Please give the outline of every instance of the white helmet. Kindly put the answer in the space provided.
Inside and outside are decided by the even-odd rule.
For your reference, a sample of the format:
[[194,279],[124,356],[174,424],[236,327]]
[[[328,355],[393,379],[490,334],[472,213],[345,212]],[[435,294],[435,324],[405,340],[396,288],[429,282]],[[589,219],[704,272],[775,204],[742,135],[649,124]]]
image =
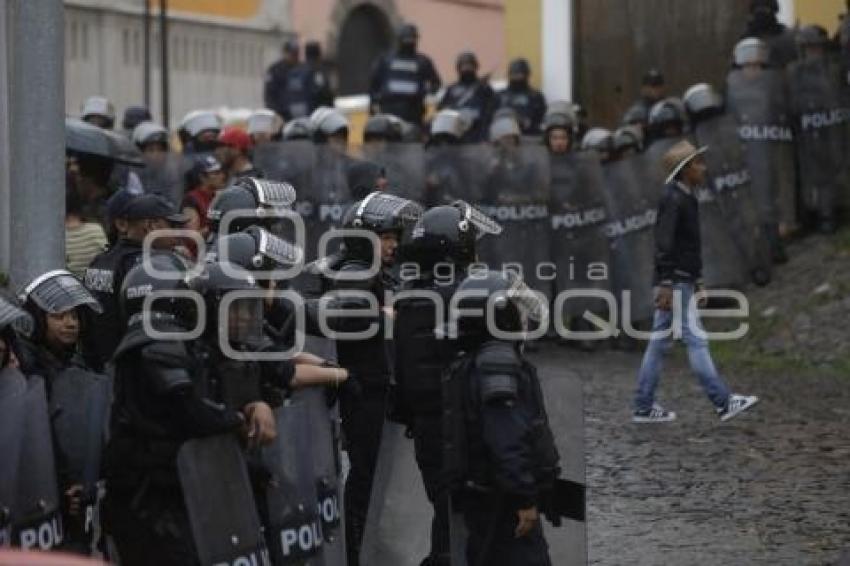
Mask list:
[[505,114],[496,117],[491,124],[489,131],[489,137],[490,141],[496,141],[505,137],[512,136],[521,137],[521,132],[517,120],[513,115]]
[[265,133],[273,136],[279,133],[283,126],[283,120],[273,111],[269,109],[261,109],[254,111],[248,118],[246,132],[251,135],[259,133]]
[[162,126],[152,121],[144,121],[137,125],[132,134],[132,140],[137,147],[142,148],[145,144],[155,142],[168,144],[168,130]]
[[221,131],[223,124],[221,119],[216,113],[206,110],[194,110],[186,114],[183,118],[180,124],[180,128],[188,133],[189,136],[194,138],[202,132],[208,130]]
[[88,117],[95,115],[105,117],[110,123],[114,123],[115,117],[115,112],[113,104],[105,97],[101,96],[92,96],[86,99],[82,107],[81,117],[84,121]]
[[734,49],[733,56],[735,66],[741,66],[751,64],[767,65],[769,60],[770,50],[768,45],[760,39],[754,37],[750,37],[742,40],[737,43]]
[[436,114],[431,123],[431,127],[430,131],[432,136],[443,134],[459,139],[465,134],[469,127],[469,123],[461,113],[455,110],[449,109],[443,109]]
[[325,136],[330,136],[340,132],[341,130],[349,128],[349,122],[345,115],[334,108],[328,107],[321,107],[316,109],[310,117],[313,132],[317,132]]

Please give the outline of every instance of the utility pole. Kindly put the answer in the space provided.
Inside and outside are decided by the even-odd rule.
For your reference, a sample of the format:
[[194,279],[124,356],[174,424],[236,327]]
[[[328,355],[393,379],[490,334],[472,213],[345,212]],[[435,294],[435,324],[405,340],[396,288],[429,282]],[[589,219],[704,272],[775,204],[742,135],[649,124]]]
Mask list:
[[64,7],[61,1],[4,0],[3,7],[9,20],[6,28],[11,35],[5,42],[9,53],[6,77],[9,91],[8,118],[9,127],[10,185],[10,200],[9,239],[14,253],[10,254],[10,283],[15,290],[37,275],[65,265],[64,239],[65,191],[64,63]]
[[159,16],[160,26],[161,54],[161,75],[162,115],[163,127],[170,128],[169,113],[169,74],[168,35],[168,0],[160,0],[160,12]]
[[144,0],[143,27],[143,95],[144,104],[149,110],[151,107],[151,13],[150,0]]

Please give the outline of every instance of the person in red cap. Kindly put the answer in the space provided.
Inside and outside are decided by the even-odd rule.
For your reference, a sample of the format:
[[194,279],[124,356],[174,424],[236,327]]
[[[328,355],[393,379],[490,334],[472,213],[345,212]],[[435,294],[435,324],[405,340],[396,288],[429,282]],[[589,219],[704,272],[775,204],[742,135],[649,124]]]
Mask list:
[[218,137],[219,145],[216,150],[216,155],[231,179],[237,179],[243,177],[261,177],[262,175],[254,166],[250,158],[251,149],[253,144],[250,135],[240,127],[228,126],[223,129]]

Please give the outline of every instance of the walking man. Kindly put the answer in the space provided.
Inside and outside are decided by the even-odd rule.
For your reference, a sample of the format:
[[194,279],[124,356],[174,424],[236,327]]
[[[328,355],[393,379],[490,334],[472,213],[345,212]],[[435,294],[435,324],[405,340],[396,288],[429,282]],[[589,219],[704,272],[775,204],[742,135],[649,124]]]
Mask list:
[[725,421],[752,407],[759,399],[754,396],[745,396],[731,393],[714,366],[700,322],[697,308],[705,305],[706,300],[700,279],[702,267],[698,202],[695,192],[706,183],[707,166],[702,155],[707,148],[696,149],[690,142],[683,140],[672,147],[663,157],[663,165],[668,175],[658,210],[656,229],[655,273],[657,287],[652,336],[648,344],[638,376],[638,385],[634,404],[633,423],[671,422],[677,415],[654,402],[656,388],[660,378],[664,352],[668,350],[672,336],[670,329],[676,313],[681,312],[681,334],[687,348],[689,362],[721,420]]

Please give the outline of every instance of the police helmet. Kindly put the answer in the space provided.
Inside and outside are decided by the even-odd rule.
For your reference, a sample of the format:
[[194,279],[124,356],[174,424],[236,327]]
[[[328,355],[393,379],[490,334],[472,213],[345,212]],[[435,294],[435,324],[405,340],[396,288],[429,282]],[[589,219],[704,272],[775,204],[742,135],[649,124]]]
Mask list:
[[186,114],[181,121],[180,128],[191,138],[197,137],[201,133],[205,131],[215,131],[217,134],[222,129],[223,123],[220,117],[215,112],[204,110],[195,110]]
[[643,130],[640,126],[632,125],[619,127],[613,134],[612,141],[612,148],[614,152],[620,155],[629,150],[633,150],[637,152],[642,151],[644,140]]
[[798,44],[801,48],[805,47],[826,45],[829,41],[828,32],[822,27],[818,25],[805,25],[797,33],[796,39]]
[[269,225],[277,223],[282,213],[290,208],[297,198],[296,191],[291,184],[284,182],[278,182],[249,177],[241,179],[231,186],[218,192],[210,205],[207,215],[212,232],[221,234],[221,223],[227,213],[239,210],[245,210],[250,211],[246,217],[239,216],[233,219],[229,226],[227,233],[238,232],[254,224]]
[[217,240],[215,253],[207,258],[210,262],[221,261],[230,262],[250,271],[270,271],[286,267],[291,267],[302,262],[304,257],[303,251],[298,247],[260,226],[254,225],[247,228],[241,232],[224,235]]
[[310,140],[313,135],[312,125],[310,119],[306,117],[302,117],[292,120],[284,125],[282,138],[286,141],[301,140]]
[[723,102],[721,95],[708,83],[699,83],[691,87],[685,92],[683,100],[688,113],[692,116],[699,116],[709,112],[722,110]]
[[610,130],[603,128],[591,128],[585,135],[582,140],[581,148],[585,151],[596,151],[602,154],[610,153],[613,149],[613,135]]
[[403,124],[401,119],[393,115],[387,114],[378,114],[370,116],[365,125],[364,130],[364,141],[378,141],[382,140],[394,142],[401,141]]
[[143,149],[146,145],[155,143],[164,145],[167,148],[169,144],[169,134],[167,129],[162,126],[151,121],[144,121],[137,125],[133,131],[132,140],[139,149]]
[[113,128],[115,119],[115,112],[113,104],[105,97],[101,96],[91,96],[84,101],[82,108],[81,115],[81,119],[85,121],[89,118],[95,116],[103,118],[106,123],[104,127],[107,129]]
[[735,47],[733,53],[733,58],[735,66],[741,67],[745,65],[752,64],[764,66],[768,64],[770,53],[769,46],[759,38],[749,37],[738,42]]

